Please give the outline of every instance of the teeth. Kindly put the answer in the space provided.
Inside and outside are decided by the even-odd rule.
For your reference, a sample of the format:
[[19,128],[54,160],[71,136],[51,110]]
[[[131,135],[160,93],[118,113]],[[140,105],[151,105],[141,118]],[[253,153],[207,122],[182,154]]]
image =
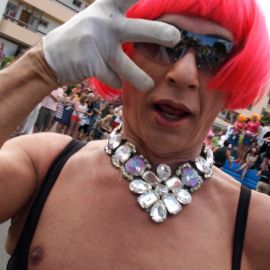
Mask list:
[[167,113],[168,112],[162,112],[162,113],[165,117],[173,120],[177,120],[180,119],[180,116],[175,115]]

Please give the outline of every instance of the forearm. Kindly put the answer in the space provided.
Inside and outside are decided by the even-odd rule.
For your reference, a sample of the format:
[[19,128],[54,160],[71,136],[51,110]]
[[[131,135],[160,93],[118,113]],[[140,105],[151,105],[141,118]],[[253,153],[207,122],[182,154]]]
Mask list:
[[40,101],[54,89],[58,86],[56,78],[53,72],[46,63],[42,50],[42,45],[40,44],[27,51],[20,59],[8,67],[0,71],[0,140],[0,144],[2,145],[4,141],[8,138],[10,134],[24,119]]

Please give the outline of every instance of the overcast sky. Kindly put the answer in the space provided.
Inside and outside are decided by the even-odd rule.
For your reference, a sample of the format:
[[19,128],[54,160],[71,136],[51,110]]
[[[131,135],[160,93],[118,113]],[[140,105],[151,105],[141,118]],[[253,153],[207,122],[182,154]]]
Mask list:
[[258,0],[262,6],[264,11],[265,11],[265,14],[268,26],[269,32],[270,34],[270,0]]

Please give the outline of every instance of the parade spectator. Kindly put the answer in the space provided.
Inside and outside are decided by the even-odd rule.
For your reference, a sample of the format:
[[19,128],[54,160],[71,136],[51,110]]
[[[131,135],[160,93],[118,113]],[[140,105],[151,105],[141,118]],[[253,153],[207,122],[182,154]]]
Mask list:
[[248,122],[243,133],[244,133],[243,146],[243,150],[239,156],[239,162],[242,163],[243,163],[247,154],[247,153],[250,149],[253,142],[257,142],[257,138],[256,138],[259,133],[260,129],[260,124],[259,119],[260,121],[260,117],[257,113],[253,113],[250,117],[250,121],[248,121]]
[[61,133],[67,134],[69,133],[70,119],[73,112],[74,103],[78,101],[79,100],[79,96],[75,93],[71,92],[71,94],[66,96],[64,104],[63,112],[62,117],[58,122],[56,128],[56,132]]
[[89,118],[89,126],[88,131],[89,129],[89,135],[90,139],[94,139],[95,137],[95,133],[94,129],[97,128],[96,122],[100,119],[101,112],[100,110],[101,106],[100,101],[100,97],[97,96],[93,94],[92,94],[90,95],[89,96],[88,111],[92,113],[91,114]]
[[[270,153],[270,131],[264,135],[263,142],[264,142],[260,149],[260,152],[263,154],[262,159],[261,170],[263,171],[267,171],[269,169]],[[260,174],[260,173],[261,172],[257,173]]]
[[54,117],[52,126],[58,126],[58,123],[61,123],[62,117],[63,117],[64,107],[66,104],[67,100],[67,96],[66,92],[68,91],[68,87],[66,86],[62,86],[63,92],[64,92],[62,96],[58,100],[56,109]]
[[50,95],[46,96],[43,100],[41,104],[41,108],[40,108],[36,123],[35,122],[34,131],[35,132],[49,131],[52,126],[53,120],[56,110],[58,101],[63,97],[64,91],[61,87],[60,87],[51,92]]
[[244,132],[246,125],[245,121],[247,119],[245,115],[241,114],[237,117],[237,121],[234,124],[232,129],[232,133],[230,135],[228,139],[229,144],[230,144],[232,149],[232,153],[236,153],[234,152],[237,151],[237,156],[240,157],[243,153],[244,149],[244,145],[243,144],[241,139],[240,141],[240,135]]
[[254,169],[256,165],[256,163],[259,157],[259,153],[258,148],[252,148],[252,149],[248,151],[245,161],[241,166],[240,168],[236,169],[236,172],[242,171],[242,172],[241,176],[240,181],[244,181],[243,180],[246,175],[248,170],[250,169]]
[[88,107],[87,104],[88,96],[84,95],[82,95],[79,100],[74,102],[73,109],[73,111],[70,119],[69,134],[70,135],[74,138],[77,138],[78,131],[81,124],[82,124],[81,122],[85,116],[85,115],[87,112]]
[[229,164],[231,168],[232,162],[231,151],[229,147],[229,143],[226,139],[224,142],[224,146],[223,147],[219,147],[215,149],[214,153],[214,157],[215,165],[216,166],[219,168],[223,167],[225,165],[226,159],[229,163]]
[[256,190],[259,192],[269,195],[270,189],[270,172],[268,167],[267,170],[265,170],[261,171],[260,176],[260,178],[258,182],[257,181]]

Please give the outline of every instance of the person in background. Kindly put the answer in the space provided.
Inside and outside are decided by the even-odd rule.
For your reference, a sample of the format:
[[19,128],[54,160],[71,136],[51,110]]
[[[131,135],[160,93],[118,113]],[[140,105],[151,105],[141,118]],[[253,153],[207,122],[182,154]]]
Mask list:
[[87,114],[88,105],[87,104],[88,96],[84,95],[82,95],[79,100],[74,102],[72,116],[71,114],[69,130],[69,135],[76,139],[77,137],[79,128],[82,123],[83,119],[84,119],[86,114]]
[[244,136],[243,143],[243,151],[242,151],[240,156],[239,157],[239,161],[240,163],[244,163],[245,158],[249,150],[251,149],[252,145],[253,142],[257,142],[257,138],[256,138],[259,133],[260,129],[260,117],[257,113],[253,113],[250,117],[250,121],[248,121],[246,126],[243,132]]
[[245,161],[241,166],[240,168],[236,169],[236,172],[242,171],[242,172],[241,176],[240,181],[242,181],[246,175],[248,170],[250,169],[254,169],[256,165],[256,163],[259,157],[259,152],[258,148],[251,148],[247,154]]
[[236,121],[233,126],[233,130],[228,139],[228,141],[232,148],[232,153],[233,153],[237,152],[236,156],[238,157],[242,156],[244,150],[244,146],[240,139],[240,135],[244,132],[246,125],[245,120],[246,122],[246,116],[242,114],[241,114],[237,117],[237,121]]
[[49,131],[52,126],[53,122],[53,120],[56,110],[58,102],[62,97],[63,99],[64,91],[61,87],[59,87],[55,90],[54,90],[47,96],[42,100],[41,106],[36,122],[34,126],[34,133],[39,132]]
[[258,182],[257,181],[256,189],[258,192],[263,193],[269,195],[270,189],[270,172],[268,167],[267,170],[262,170],[260,174],[260,178]]
[[214,150],[214,156],[215,166],[219,167],[217,168],[221,168],[225,165],[226,159],[229,163],[230,168],[232,165],[231,149],[229,147],[229,143],[226,139],[224,142],[224,146],[223,147],[219,147]]

